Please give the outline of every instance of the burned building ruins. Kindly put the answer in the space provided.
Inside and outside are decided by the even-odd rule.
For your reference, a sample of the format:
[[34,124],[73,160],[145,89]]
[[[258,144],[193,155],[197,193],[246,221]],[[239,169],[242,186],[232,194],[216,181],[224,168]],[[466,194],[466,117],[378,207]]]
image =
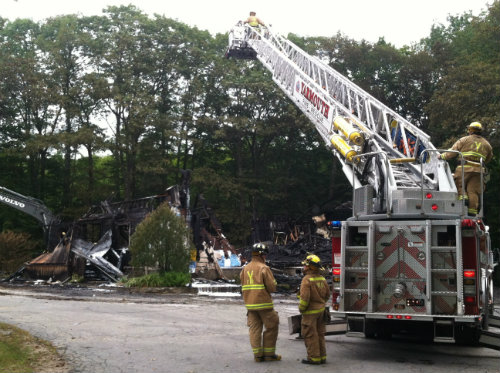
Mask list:
[[[0,190],[7,202],[16,199],[18,208],[26,206],[30,208],[29,214],[40,219],[46,232],[48,245],[46,252],[27,263],[9,278],[21,277],[33,279],[50,279],[63,281],[75,275],[85,279],[101,279],[116,281],[131,271],[129,247],[130,239],[136,228],[148,215],[163,203],[168,203],[171,207],[191,228],[196,251],[191,254],[190,270],[194,278],[203,278],[208,280],[231,279],[236,278],[240,267],[251,258],[251,245],[255,242],[266,242],[271,250],[267,258],[270,266],[284,283],[292,281],[300,272],[301,262],[308,253],[314,253],[320,257],[325,264],[329,265],[332,259],[330,233],[327,223],[332,219],[341,219],[350,216],[350,206],[342,205],[319,215],[309,212],[296,219],[276,216],[269,219],[260,219],[253,221],[249,246],[237,249],[232,245],[222,231],[222,226],[212,209],[201,194],[196,197],[190,209],[190,171],[183,171],[182,183],[170,187],[160,194],[127,201],[117,202],[104,201],[92,207],[82,216],[70,224],[62,222],[45,207],[41,201],[33,200],[34,205],[30,207],[31,199],[4,188]],[[322,211],[328,211],[323,205]]]
[[[48,252],[42,254],[24,265],[14,274],[9,277],[24,276],[28,278],[62,280],[69,278],[74,274],[84,277],[100,277],[115,281],[122,277],[130,259],[128,248],[131,236],[139,223],[143,221],[145,217],[162,203],[168,203],[186,222],[190,222],[189,199],[189,171],[184,171],[182,184],[169,187],[163,193],[147,197],[121,202],[114,202],[104,201],[97,205],[92,207],[81,218],[69,224],[56,219],[51,219],[47,227]],[[28,205],[30,198],[25,197],[19,205]],[[36,206],[44,206],[43,211],[49,210],[38,200]]]

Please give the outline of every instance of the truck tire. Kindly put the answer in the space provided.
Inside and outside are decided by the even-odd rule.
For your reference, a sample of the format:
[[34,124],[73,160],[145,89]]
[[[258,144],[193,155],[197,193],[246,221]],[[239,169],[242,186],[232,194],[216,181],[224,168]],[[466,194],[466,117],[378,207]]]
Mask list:
[[477,346],[479,342],[480,334],[481,336],[481,331],[480,327],[474,324],[470,325],[466,324],[455,324],[455,338],[456,344],[460,345],[469,346]]

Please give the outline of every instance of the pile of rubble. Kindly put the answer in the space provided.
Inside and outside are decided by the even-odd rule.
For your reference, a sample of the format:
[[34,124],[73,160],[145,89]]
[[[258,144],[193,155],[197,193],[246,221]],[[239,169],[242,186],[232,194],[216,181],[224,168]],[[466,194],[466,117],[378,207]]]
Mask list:
[[[302,279],[302,262],[308,254],[314,254],[320,257],[324,269],[323,274],[329,281],[331,277],[332,252],[331,239],[315,234],[300,237],[295,241],[282,245],[271,242],[265,242],[269,248],[269,252],[266,257],[266,262],[271,269],[278,283],[278,291],[283,292],[295,292],[299,286]],[[251,260],[251,255],[252,247],[250,246],[241,250],[242,261],[247,261]]]

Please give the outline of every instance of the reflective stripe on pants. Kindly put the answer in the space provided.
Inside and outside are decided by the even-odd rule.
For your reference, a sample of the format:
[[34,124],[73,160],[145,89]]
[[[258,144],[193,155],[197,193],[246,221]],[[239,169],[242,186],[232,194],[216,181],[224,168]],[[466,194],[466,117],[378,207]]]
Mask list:
[[266,356],[271,356],[275,354],[276,344],[279,328],[279,320],[278,313],[273,309],[268,309],[264,310],[256,310],[248,311],[247,316],[247,324],[249,328],[250,343],[255,357]]
[[301,329],[301,334],[304,339],[307,352],[307,358],[312,361],[319,362],[326,359],[325,332],[325,324],[323,318],[323,312],[320,313],[302,314]]

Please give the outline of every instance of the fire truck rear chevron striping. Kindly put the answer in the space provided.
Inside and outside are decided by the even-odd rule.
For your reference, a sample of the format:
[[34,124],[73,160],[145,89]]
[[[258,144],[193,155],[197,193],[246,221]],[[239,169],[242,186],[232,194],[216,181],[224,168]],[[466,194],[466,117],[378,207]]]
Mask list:
[[435,148],[427,134],[386,106],[316,57],[309,55],[285,38],[266,28],[255,28],[239,23],[230,32],[226,58],[257,59],[272,73],[272,79],[310,120],[342,166],[343,171],[353,187],[353,216],[345,221],[332,222],[332,275],[333,281],[332,316],[345,319],[347,335],[386,336],[404,330],[428,328],[438,342],[479,342],[499,349],[498,338],[486,331],[496,318],[493,314],[493,294],[492,273],[495,265],[487,226],[483,223],[481,210],[478,216],[467,216],[467,209],[457,192],[448,164],[437,157],[439,150]]

